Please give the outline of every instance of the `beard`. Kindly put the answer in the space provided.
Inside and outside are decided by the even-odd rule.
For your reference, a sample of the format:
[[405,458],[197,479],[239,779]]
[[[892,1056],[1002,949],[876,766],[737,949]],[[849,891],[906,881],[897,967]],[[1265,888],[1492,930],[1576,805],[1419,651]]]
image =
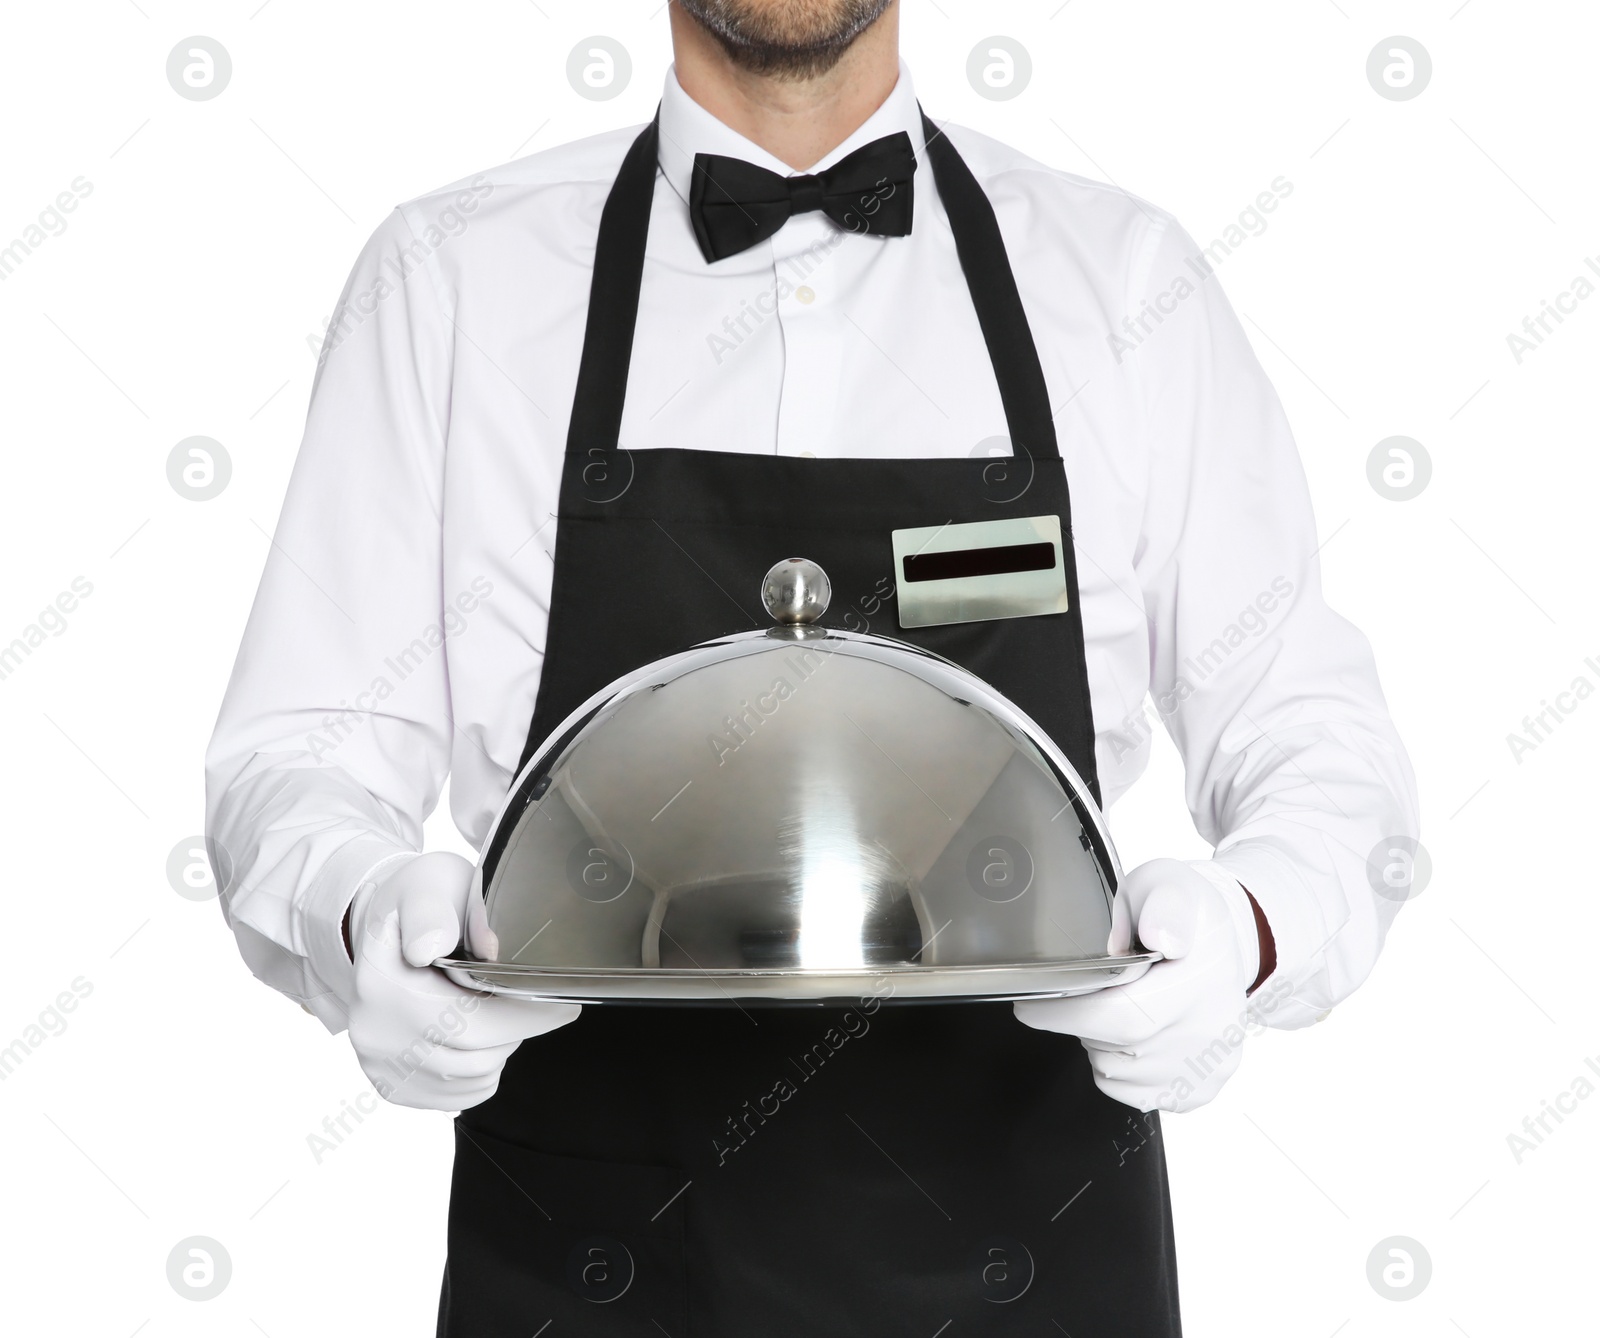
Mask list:
[[675,0],[682,9],[716,39],[735,65],[751,72],[793,79],[811,78],[826,72],[840,60],[852,43],[888,9],[893,0]]

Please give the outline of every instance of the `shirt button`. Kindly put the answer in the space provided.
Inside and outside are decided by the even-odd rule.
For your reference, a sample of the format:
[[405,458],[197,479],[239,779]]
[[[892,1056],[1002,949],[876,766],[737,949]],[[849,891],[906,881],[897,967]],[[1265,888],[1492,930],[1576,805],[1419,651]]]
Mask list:
[[795,296],[801,303],[809,305],[815,300],[816,296],[814,289],[807,285],[801,285],[795,292]]
[[817,458],[814,452],[808,451],[800,451],[798,454],[800,458],[813,459]]

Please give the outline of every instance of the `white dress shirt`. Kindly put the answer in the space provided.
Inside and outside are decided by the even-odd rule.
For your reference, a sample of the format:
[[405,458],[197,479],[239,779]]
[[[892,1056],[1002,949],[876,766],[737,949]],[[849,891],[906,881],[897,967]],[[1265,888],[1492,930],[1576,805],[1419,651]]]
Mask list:
[[[379,866],[414,853],[447,775],[458,828],[481,847],[523,747],[541,674],[565,437],[578,367],[599,216],[636,126],[542,152],[400,206],[359,257],[322,354],[302,447],[206,762],[208,820],[225,912],[253,972],[339,1030],[348,964],[339,925],[356,888]],[[1100,775],[1110,803],[1142,773],[1155,723],[1169,730],[1185,760],[1187,800],[1199,831],[1217,847],[1213,876],[1244,883],[1271,924],[1288,999],[1267,1021],[1304,1026],[1354,989],[1371,969],[1398,902],[1373,894],[1365,864],[1380,840],[1417,832],[1414,779],[1383,702],[1368,643],[1322,601],[1307,487],[1283,411],[1218,283],[1189,263],[1201,253],[1171,216],[1119,190],[1041,165],[975,132],[947,129],[994,205],[1043,365],[1069,481]],[[660,116],[660,158],[621,443],[805,456],[952,457],[1003,451],[1008,425],[932,174],[910,77],[903,67],[895,92],[817,171],[875,138],[905,130],[918,153],[913,233],[900,239],[847,234],[818,212],[796,216],[768,241],[709,266],[694,243],[687,205],[694,153],[732,154],[786,175],[792,170],[696,105],[668,73]],[[896,635],[892,610],[870,630]]]

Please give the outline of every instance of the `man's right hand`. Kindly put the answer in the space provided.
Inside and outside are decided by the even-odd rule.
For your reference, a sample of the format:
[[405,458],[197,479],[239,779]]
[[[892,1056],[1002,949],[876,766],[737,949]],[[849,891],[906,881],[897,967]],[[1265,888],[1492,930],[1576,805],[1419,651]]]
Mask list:
[[479,897],[471,895],[472,865],[454,853],[438,852],[412,857],[378,882],[363,885],[352,904],[347,922],[354,966],[354,997],[348,1001],[348,1031],[361,1066],[382,1097],[399,1105],[455,1112],[475,1106],[495,1094],[504,1064],[521,1041],[574,1021],[582,1009],[576,1005],[532,1002],[466,991],[430,964],[465,941],[477,956],[492,961],[499,951]]

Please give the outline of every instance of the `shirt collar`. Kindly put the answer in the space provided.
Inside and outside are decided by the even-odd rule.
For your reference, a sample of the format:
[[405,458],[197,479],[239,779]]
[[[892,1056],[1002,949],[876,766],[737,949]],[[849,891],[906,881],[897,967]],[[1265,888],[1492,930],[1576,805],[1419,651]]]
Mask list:
[[[676,80],[675,69],[668,68],[659,115],[660,132],[659,163],[665,177],[687,206],[690,195],[694,156],[698,153],[712,153],[739,158],[785,177],[802,174],[723,123],[693,100]],[[806,171],[821,172],[865,144],[900,131],[907,133],[920,163],[925,148],[920,112],[908,68],[901,62],[897,83],[883,103],[859,128]]]

